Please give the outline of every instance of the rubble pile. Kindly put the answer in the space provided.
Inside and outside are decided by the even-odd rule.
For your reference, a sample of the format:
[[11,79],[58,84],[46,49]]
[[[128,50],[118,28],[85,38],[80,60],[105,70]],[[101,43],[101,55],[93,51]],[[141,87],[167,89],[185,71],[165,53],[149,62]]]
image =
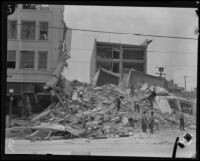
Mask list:
[[[35,132],[27,138],[31,139],[36,138],[37,135],[39,135],[39,130],[49,131],[48,136],[52,138],[56,138],[83,137],[89,137],[106,136],[110,137],[134,132],[140,128],[140,121],[142,116],[142,112],[145,111],[149,112],[153,110],[156,119],[155,123],[161,128],[177,128],[179,124],[178,114],[174,113],[162,113],[159,109],[155,109],[150,103],[149,98],[151,96],[152,90],[156,90],[157,95],[167,95],[169,94],[166,90],[158,88],[145,86],[135,90],[135,100],[139,106],[140,112],[134,111],[131,106],[131,100],[129,99],[130,89],[123,89],[118,86],[112,84],[108,84],[100,87],[96,87],[88,84],[75,81],[68,81],[60,83],[60,87],[57,87],[56,91],[51,91],[53,95],[57,96],[58,100],[57,103],[52,104],[39,114],[35,116],[31,119],[31,123],[27,128]],[[119,96],[123,97],[121,107],[118,112],[116,104],[116,97],[120,97]],[[193,124],[196,122],[191,117],[187,117],[185,121],[189,124]]]

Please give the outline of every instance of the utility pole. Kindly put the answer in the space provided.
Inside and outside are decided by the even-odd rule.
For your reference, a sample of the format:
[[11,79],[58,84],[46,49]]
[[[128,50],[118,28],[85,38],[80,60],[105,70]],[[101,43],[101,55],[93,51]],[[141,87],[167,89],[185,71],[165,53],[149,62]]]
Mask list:
[[186,91],[186,80],[187,76],[184,76],[184,80],[185,88],[185,93]]
[[167,74],[163,73],[164,71],[164,67],[155,67],[158,68],[159,73],[155,73],[160,75],[158,76],[161,78],[162,78],[164,77],[162,76]]

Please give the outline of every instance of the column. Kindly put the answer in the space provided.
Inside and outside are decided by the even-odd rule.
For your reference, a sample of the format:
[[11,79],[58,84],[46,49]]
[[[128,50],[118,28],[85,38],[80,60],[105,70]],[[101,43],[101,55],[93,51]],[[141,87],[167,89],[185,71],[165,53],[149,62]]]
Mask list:
[[119,68],[120,72],[119,70],[120,76],[119,82],[123,81],[122,80],[123,70],[123,49],[121,43],[120,46],[120,57]]
[[34,50],[34,71],[37,71],[38,69],[38,50]]
[[16,65],[15,70],[19,70],[20,68],[20,52],[18,48],[16,50],[16,56],[15,61],[16,59]]
[[146,75],[147,71],[147,45],[144,50],[144,72]]

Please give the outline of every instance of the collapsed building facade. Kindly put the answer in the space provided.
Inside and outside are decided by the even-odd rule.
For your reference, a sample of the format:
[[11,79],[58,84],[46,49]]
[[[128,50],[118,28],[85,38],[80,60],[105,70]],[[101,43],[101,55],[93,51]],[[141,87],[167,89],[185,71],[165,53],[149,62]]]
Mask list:
[[[116,76],[105,70],[99,70],[99,75],[97,72],[96,81],[95,78],[93,84],[84,83],[77,81],[68,81],[62,74],[64,66],[68,67],[67,60],[71,58],[67,52],[63,52],[57,65],[57,67],[52,76],[43,88],[51,93],[51,95],[57,98],[57,100],[51,104],[43,111],[39,114],[33,115],[29,117],[30,121],[19,130],[28,136],[22,137],[32,141],[36,140],[57,139],[66,139],[74,137],[87,137],[85,138],[96,137],[120,137],[132,135],[141,125],[141,118],[144,111],[148,113],[154,111],[158,128],[177,128],[179,125],[179,114],[183,111],[185,116],[185,124],[188,128],[196,125],[196,121],[195,116],[183,110],[180,105],[180,99],[172,95],[165,89],[159,86],[150,85],[145,82],[138,82],[134,89],[136,101],[139,107],[140,111],[135,111],[131,105],[130,88],[120,86],[112,84],[108,84],[96,86],[95,81],[97,84],[101,75],[100,72],[102,71],[107,74],[111,74],[111,77]],[[119,96],[124,98],[120,109],[117,109],[116,100]],[[152,105],[149,99],[154,90],[156,93],[156,98]],[[171,103],[169,104],[168,99],[175,99],[176,101],[173,108],[172,107]],[[7,132],[9,136],[17,136],[11,131],[14,129],[10,128]]]
[[[178,114],[182,111],[186,113],[181,106],[180,99],[168,92],[164,87],[164,83],[163,79],[146,74],[147,70],[147,48],[150,41],[144,40],[136,45],[99,41],[87,40],[90,44],[94,44],[89,60],[90,64],[80,62],[80,54],[76,57],[73,51],[77,49],[74,45],[72,37],[72,51],[69,52],[69,46],[62,45],[60,52],[59,58],[52,73],[45,82],[43,90],[49,93],[52,98],[56,98],[47,106],[45,106],[43,111],[38,114],[31,113],[28,117],[29,121],[27,125],[20,129],[22,133],[27,134],[26,138],[31,140],[38,139],[48,139],[57,136],[60,138],[79,137],[113,136],[130,134],[135,132],[135,128],[140,128],[142,113],[144,111],[154,111],[156,119],[160,127],[165,128],[177,128],[179,124]],[[131,105],[130,88],[132,84],[134,87],[135,95],[139,108],[141,112],[134,111]],[[196,113],[192,109],[186,117],[186,122],[188,127],[197,123],[195,119],[192,115]],[[151,87],[156,88],[156,98],[153,105],[149,102],[149,98],[152,92]],[[120,96],[124,97],[121,109],[117,111],[115,99]],[[72,81],[79,76],[86,79],[87,84],[77,81]],[[79,66],[79,71],[74,71],[70,69],[77,69],[74,60],[85,65]],[[41,137],[41,133],[47,132],[45,137]],[[133,125],[129,120],[134,120]],[[12,127],[9,132],[12,134]],[[134,123],[138,124],[135,127]],[[84,59],[88,58],[86,55]],[[171,101],[173,99],[176,101]]]

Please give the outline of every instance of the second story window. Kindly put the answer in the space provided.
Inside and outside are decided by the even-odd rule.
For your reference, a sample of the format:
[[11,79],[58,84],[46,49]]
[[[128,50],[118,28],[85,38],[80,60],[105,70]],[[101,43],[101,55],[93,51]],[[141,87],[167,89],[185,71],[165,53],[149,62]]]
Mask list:
[[15,20],[8,20],[8,39],[16,39],[17,37],[17,21]]
[[20,68],[25,69],[25,68],[32,69],[34,68],[34,51],[21,51],[21,57]]
[[16,51],[7,51],[7,68],[13,68],[14,69],[16,65]]
[[21,32],[21,39],[35,40],[35,22],[29,21],[22,21]]
[[23,4],[23,9],[27,9],[36,10],[38,8],[36,6],[38,5],[34,4]]
[[48,52],[46,51],[39,51],[38,54],[38,68],[41,69],[46,69],[47,67],[47,60]]
[[40,22],[40,30],[39,35],[40,33],[39,38],[41,40],[47,40],[48,38],[48,22]]

